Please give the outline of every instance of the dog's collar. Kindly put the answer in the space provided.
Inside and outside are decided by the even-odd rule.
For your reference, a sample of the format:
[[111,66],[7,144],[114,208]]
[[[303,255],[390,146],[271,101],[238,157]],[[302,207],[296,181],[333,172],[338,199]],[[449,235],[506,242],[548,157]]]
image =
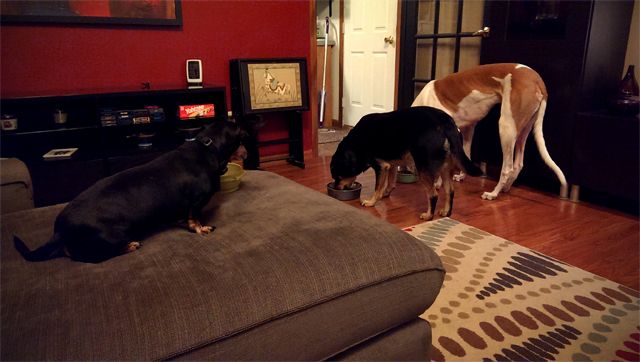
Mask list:
[[[196,136],[196,141],[198,142],[207,148],[215,152],[217,149],[213,144],[213,143],[212,139],[206,136]],[[224,174],[228,171],[228,168],[225,163],[225,167],[221,169],[218,171],[219,175],[223,175]]]
[[210,138],[206,136],[203,136],[200,135],[196,136],[196,141],[197,141],[204,146],[212,150],[212,151],[216,151],[217,149],[213,144],[213,140]]

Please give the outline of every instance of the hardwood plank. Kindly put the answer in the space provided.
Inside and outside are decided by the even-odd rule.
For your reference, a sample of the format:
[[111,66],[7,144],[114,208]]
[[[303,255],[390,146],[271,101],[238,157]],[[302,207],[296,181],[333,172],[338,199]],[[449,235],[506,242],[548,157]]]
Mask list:
[[[452,218],[491,233],[634,289],[640,291],[640,225],[638,217],[584,203],[575,203],[526,187],[513,187],[509,193],[501,194],[497,200],[489,201],[480,199],[482,192],[493,188],[497,182],[491,179],[467,177],[465,181],[457,183]],[[399,184],[391,196],[380,201],[375,207],[367,208],[361,206],[356,199],[347,203],[402,228],[420,223],[419,214],[426,209],[426,198],[422,189],[418,184]],[[326,184],[331,181],[329,166],[330,156],[305,157],[306,169],[300,169],[280,160],[261,164],[262,169],[276,173],[319,192],[326,193]],[[362,196],[372,194],[375,182],[373,172],[369,170],[359,177],[358,181],[363,184]]]

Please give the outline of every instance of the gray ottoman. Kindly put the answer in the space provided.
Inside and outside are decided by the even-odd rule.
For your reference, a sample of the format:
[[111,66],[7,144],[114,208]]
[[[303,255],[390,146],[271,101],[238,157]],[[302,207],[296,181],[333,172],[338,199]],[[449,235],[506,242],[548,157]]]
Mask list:
[[12,237],[16,233],[32,248],[44,243],[51,236],[54,219],[63,205],[11,213],[2,216],[1,283],[1,360],[142,360],[159,359],[280,360],[356,359],[365,360],[427,360],[431,337],[428,323],[417,318],[436,299],[443,280],[444,271],[438,257],[430,248],[401,230],[366,213],[271,173],[248,171],[238,192],[216,195],[204,214],[204,220],[218,228],[208,236],[196,235],[176,226],[166,227],[145,240],[141,250],[98,264],[82,264],[63,258],[37,263],[25,262],[13,248]]

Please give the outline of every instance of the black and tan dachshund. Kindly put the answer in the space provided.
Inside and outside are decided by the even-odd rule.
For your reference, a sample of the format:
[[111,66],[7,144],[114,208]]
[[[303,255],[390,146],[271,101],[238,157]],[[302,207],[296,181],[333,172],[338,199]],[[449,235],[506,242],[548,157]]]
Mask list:
[[14,240],[16,249],[29,261],[39,261],[65,256],[77,261],[97,263],[136,249],[140,246],[139,240],[149,233],[164,225],[186,220],[188,229],[199,234],[205,234],[212,231],[214,227],[201,225],[199,219],[202,209],[220,187],[220,175],[225,172],[228,161],[233,154],[247,157],[242,142],[247,133],[232,122],[216,122],[201,131],[193,142],[186,142],[178,148],[142,165],[121,172],[101,180],[80,194],[65,207],[57,217],[54,226],[54,234],[48,243],[32,251],[15,235]]
[[461,169],[472,176],[478,176],[483,172],[470,161],[463,151],[461,135],[452,118],[442,111],[431,107],[413,107],[386,113],[377,113],[364,116],[340,143],[332,158],[330,166],[336,189],[349,188],[359,174],[372,167],[376,175],[376,184],[375,191],[371,198],[360,202],[365,206],[374,206],[378,200],[389,195],[395,187],[397,166],[405,165],[417,172],[420,182],[424,185],[429,200],[427,212],[421,214],[419,218],[427,220],[433,219],[438,196],[434,183],[441,176],[445,193],[445,204],[440,212],[441,216],[451,216],[454,193],[452,179],[454,173]]

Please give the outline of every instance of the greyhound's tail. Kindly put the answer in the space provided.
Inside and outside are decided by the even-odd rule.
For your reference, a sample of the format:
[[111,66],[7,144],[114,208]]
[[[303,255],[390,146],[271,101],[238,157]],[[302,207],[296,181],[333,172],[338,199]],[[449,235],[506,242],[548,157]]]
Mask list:
[[32,251],[26,245],[18,236],[14,235],[14,244],[17,251],[28,261],[42,261],[65,256],[64,248],[57,233],[47,242],[47,243]]
[[451,155],[452,154],[457,162],[459,167],[467,174],[471,176],[481,176],[483,173],[481,169],[470,160],[464,152],[462,135],[454,123],[452,118],[450,124],[444,127],[446,137],[449,142]]
[[534,137],[537,147],[542,158],[545,163],[556,175],[561,184],[560,197],[563,198],[568,198],[568,190],[566,178],[559,166],[555,163],[548,152],[543,135],[543,120],[547,104],[546,99],[542,99],[540,106],[537,113],[533,128]]

